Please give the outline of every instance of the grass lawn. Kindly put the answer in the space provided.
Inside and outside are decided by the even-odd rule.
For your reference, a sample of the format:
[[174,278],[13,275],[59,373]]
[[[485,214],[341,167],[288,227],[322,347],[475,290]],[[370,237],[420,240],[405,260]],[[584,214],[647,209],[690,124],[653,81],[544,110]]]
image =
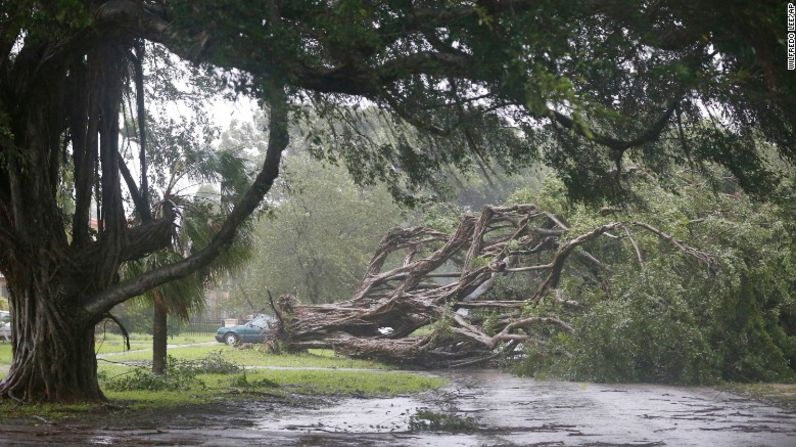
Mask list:
[[[277,355],[265,352],[257,348],[243,350],[216,343],[212,333],[204,334],[180,335],[169,338],[169,345],[186,345],[200,343],[214,343],[209,345],[173,347],[169,350],[169,354],[179,359],[193,360],[205,357],[210,353],[220,351],[225,359],[242,365],[261,366],[329,368],[347,368],[388,369],[387,365],[371,361],[350,359],[336,356],[332,350],[310,350],[306,353]],[[112,334],[97,335],[96,352],[114,362],[137,361],[146,361],[151,360],[152,339],[150,335],[133,333],[130,337],[130,347],[132,352],[126,352],[123,339],[120,335]],[[4,374],[3,369],[12,363],[11,343],[0,343],[0,377]],[[106,362],[100,360],[99,365],[101,369]]]
[[[169,354],[181,360],[195,360],[203,358],[212,353],[220,352],[223,358],[229,361],[243,365],[254,366],[333,368],[388,369],[388,366],[374,361],[358,360],[335,356],[334,352],[330,350],[310,350],[306,353],[288,354],[272,354],[257,348],[249,349],[240,349],[220,344],[193,346],[169,349]],[[145,351],[139,352],[119,353],[105,358],[114,362],[151,360],[152,354],[150,348]],[[103,361],[99,361],[101,366]]]
[[[225,374],[197,372],[189,384],[178,389],[152,390],[145,385],[141,388],[128,390],[111,390],[110,382],[124,381],[129,378],[151,380],[145,373],[148,368],[119,363],[151,360],[151,335],[132,334],[130,341],[133,352],[125,352],[122,338],[117,335],[98,336],[97,351],[100,356],[98,367],[102,388],[112,404],[120,404],[131,410],[148,410],[194,405],[210,404],[226,399],[261,398],[268,395],[284,399],[296,394],[319,396],[392,396],[426,391],[442,387],[447,383],[445,379],[432,375],[400,371],[390,371],[388,366],[374,361],[356,360],[336,356],[332,350],[311,350],[307,353],[291,354],[272,354],[259,349],[239,349],[218,343],[169,348],[169,355],[181,361],[194,361],[211,358],[248,368]],[[104,411],[95,404],[51,405],[19,405],[6,401],[0,403],[0,419],[36,415],[55,420],[83,413]],[[212,334],[172,337],[169,341],[169,345],[186,345],[213,341]],[[11,361],[11,344],[0,344],[0,377],[4,376]],[[309,369],[258,369],[257,367],[313,368]],[[362,371],[351,371],[352,367]]]
[[[101,354],[121,352],[125,351],[124,339],[121,335],[105,333],[97,335],[95,345],[97,354]],[[214,333],[208,333],[204,334],[185,334],[169,337],[168,345],[179,345],[201,343],[215,342]],[[130,346],[131,350],[139,350],[143,349],[150,350],[150,354],[145,354],[151,356],[152,339],[151,335],[134,333],[130,335]],[[11,364],[11,343],[7,342],[0,342],[0,366]]]
[[125,401],[141,408],[155,406],[162,407],[204,403],[235,395],[257,395],[268,394],[281,397],[289,397],[292,393],[316,396],[333,396],[386,397],[421,392],[439,388],[447,384],[446,380],[436,376],[407,372],[391,371],[366,372],[362,371],[308,370],[248,370],[244,373],[226,374],[200,374],[195,377],[203,384],[183,390],[161,391],[136,390],[130,391],[106,391],[107,398],[118,401]]
[[[105,333],[97,336],[96,344],[96,352],[100,354],[125,351],[124,339],[121,335]],[[202,334],[182,334],[174,336],[169,336],[168,345],[179,345],[200,343],[215,342],[214,333],[206,333]],[[152,345],[152,337],[148,334],[130,333],[130,350],[151,349]]]
[[0,345],[0,367],[6,366],[11,364],[12,358],[12,350],[11,343],[2,342]]

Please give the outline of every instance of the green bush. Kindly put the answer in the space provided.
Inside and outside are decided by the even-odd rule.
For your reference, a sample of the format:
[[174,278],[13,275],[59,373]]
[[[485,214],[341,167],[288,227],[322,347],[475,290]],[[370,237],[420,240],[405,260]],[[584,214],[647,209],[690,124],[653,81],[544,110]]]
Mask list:
[[169,357],[169,365],[165,374],[156,374],[147,369],[139,368],[135,369],[130,373],[109,380],[104,383],[105,388],[112,391],[169,391],[188,390],[194,388],[206,388],[205,383],[196,377],[196,371],[189,367],[182,367],[175,365],[173,357]]
[[[586,305],[583,311],[568,315],[576,331],[570,335],[556,335],[536,344],[526,343],[524,360],[516,368],[521,374],[541,374],[561,376],[576,380],[650,382],[697,384],[726,380],[739,381],[796,381],[796,263],[793,255],[796,242],[793,210],[752,200],[725,184],[723,190],[714,191],[694,181],[681,187],[676,194],[645,184],[637,189],[645,204],[631,212],[617,212],[611,220],[637,220],[647,222],[699,249],[715,256],[715,264],[709,267],[684,254],[670,243],[635,228],[634,237],[644,257],[641,264],[626,241],[598,239],[584,247],[610,267],[594,273],[571,261],[560,285],[567,295]],[[582,207],[572,207],[568,216],[572,228],[590,228],[605,218],[595,211]]]
[[200,374],[232,374],[244,371],[243,380],[245,381],[245,372],[242,366],[230,361],[223,357],[223,352],[219,350],[208,354],[203,358],[192,360],[180,360],[168,355],[167,368],[165,374],[154,374],[149,369],[138,368],[129,373],[112,379],[102,376],[100,378],[106,388],[113,391],[131,391],[135,390],[164,391],[187,390],[193,388],[205,388],[205,383],[196,376]]
[[176,361],[178,366],[183,369],[189,369],[195,374],[231,374],[243,371],[243,366],[228,360],[223,355],[223,351],[219,350],[207,354],[204,358],[193,360],[182,360]]
[[[569,374],[575,378],[588,380],[675,383],[710,383],[720,378],[719,358],[710,344],[697,312],[689,303],[684,291],[678,287],[667,287],[664,274],[651,278],[647,275],[639,275],[637,284],[617,299],[599,302],[575,321],[576,332],[574,336],[566,340],[573,356],[568,362]],[[675,285],[676,278],[670,278]]]

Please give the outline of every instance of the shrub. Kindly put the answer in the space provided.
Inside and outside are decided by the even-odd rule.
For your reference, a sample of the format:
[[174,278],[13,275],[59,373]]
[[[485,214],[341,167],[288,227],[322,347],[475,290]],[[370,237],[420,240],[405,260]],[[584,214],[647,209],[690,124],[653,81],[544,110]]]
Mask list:
[[196,372],[191,368],[181,367],[175,364],[173,357],[169,357],[169,364],[167,370],[164,374],[154,374],[149,369],[137,368],[130,373],[108,380],[104,385],[108,390],[117,391],[167,391],[188,390],[194,388],[206,388],[205,383],[196,377]]
[[699,322],[694,310],[678,291],[668,294],[659,288],[657,282],[640,279],[640,284],[622,298],[598,303],[574,323],[578,331],[566,342],[573,355],[567,366],[572,377],[583,380],[676,383],[698,384],[712,382],[720,378],[719,358],[710,344],[704,326]]
[[[224,358],[221,350],[207,354],[204,358],[193,360],[180,360],[168,355],[167,368],[165,374],[154,374],[149,369],[138,368],[127,374],[111,379],[100,375],[101,380],[107,389],[115,391],[132,391],[136,390],[163,391],[185,390],[193,388],[205,388],[205,383],[196,376],[200,374],[232,374],[244,371],[243,367]],[[245,371],[242,379],[245,381]]]
[[181,360],[177,361],[177,365],[184,369],[190,369],[196,374],[231,374],[240,372],[244,369],[242,366],[226,359],[223,355],[223,351],[220,350],[209,353],[203,358],[195,360]]
[[[753,201],[728,185],[721,191],[710,190],[699,181],[690,181],[684,176],[687,182],[674,194],[652,185],[642,185],[636,190],[644,204],[629,215],[616,210],[613,220],[643,220],[714,256],[716,263],[708,267],[675,249],[668,243],[641,231],[633,231],[643,263],[626,246],[600,238],[583,247],[610,268],[591,271],[571,261],[560,286],[569,296],[586,306],[571,319],[575,332],[570,335],[555,335],[537,343],[525,343],[525,360],[516,368],[519,373],[556,375],[578,380],[685,383],[690,384],[710,383],[719,380],[746,381],[796,381],[796,263],[793,256],[796,238],[794,209]],[[591,227],[602,217],[594,210],[578,206],[568,217],[572,228]]]

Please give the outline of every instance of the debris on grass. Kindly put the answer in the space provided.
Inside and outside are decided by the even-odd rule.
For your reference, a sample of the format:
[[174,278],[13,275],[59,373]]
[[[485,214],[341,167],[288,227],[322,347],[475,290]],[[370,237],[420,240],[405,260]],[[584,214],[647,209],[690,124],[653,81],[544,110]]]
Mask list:
[[409,427],[410,431],[440,431],[456,433],[459,432],[471,432],[477,430],[479,426],[475,418],[467,416],[460,416],[456,414],[436,412],[426,408],[420,408],[409,418]]

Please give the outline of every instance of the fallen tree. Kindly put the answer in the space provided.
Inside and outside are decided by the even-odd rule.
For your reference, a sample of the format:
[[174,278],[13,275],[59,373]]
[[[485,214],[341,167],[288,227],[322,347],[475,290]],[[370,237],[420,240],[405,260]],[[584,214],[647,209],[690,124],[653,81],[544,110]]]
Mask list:
[[[479,364],[514,353],[520,344],[531,341],[540,326],[555,331],[573,331],[571,325],[558,315],[539,313],[540,305],[550,299],[560,301],[563,305],[576,307],[580,304],[570,300],[557,288],[571,257],[598,269],[607,267],[584,247],[587,243],[601,237],[629,240],[641,264],[642,256],[630,230],[649,232],[683,253],[713,268],[715,261],[713,257],[646,223],[633,221],[608,222],[574,236],[564,220],[531,204],[504,207],[485,207],[479,215],[465,214],[451,234],[424,227],[403,228],[390,231],[379,244],[362,281],[349,301],[325,305],[302,305],[293,295],[282,295],[271,303],[279,323],[268,342],[274,350],[301,350],[311,348],[328,348],[352,357],[380,359],[387,362],[431,367]],[[507,300],[491,292],[500,278],[510,275],[529,275],[527,295],[522,299]],[[423,336],[411,336],[417,329],[431,325],[433,330]]]

